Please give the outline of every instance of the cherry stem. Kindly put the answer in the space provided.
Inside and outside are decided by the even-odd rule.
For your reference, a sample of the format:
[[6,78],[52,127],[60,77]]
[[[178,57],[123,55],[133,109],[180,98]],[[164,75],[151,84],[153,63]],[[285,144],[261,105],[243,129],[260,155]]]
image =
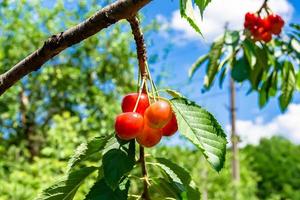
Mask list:
[[260,13],[261,13],[264,8],[268,14],[267,8],[268,10],[268,5],[267,4],[268,0],[264,0],[263,4],[262,5],[257,12],[258,15],[260,15]]
[[[134,16],[126,20],[130,23],[130,24],[136,45],[138,62],[139,64],[139,68],[140,74],[141,76],[151,80],[147,64],[147,58],[146,47],[144,39],[137,16]],[[143,179],[143,184],[144,186],[143,191],[141,197],[145,200],[150,200],[150,198],[148,190],[149,185],[147,179],[148,181],[147,168],[146,170],[145,157],[145,151],[144,147],[140,145],[140,149],[139,156],[140,156],[139,161],[141,163],[141,167]],[[148,94],[147,88],[147,84],[144,84],[141,91],[146,91]]]
[[140,86],[138,98],[135,105],[133,112],[136,112],[138,105],[138,104],[140,100],[141,95],[144,87],[146,77],[143,77],[142,80],[141,86]]

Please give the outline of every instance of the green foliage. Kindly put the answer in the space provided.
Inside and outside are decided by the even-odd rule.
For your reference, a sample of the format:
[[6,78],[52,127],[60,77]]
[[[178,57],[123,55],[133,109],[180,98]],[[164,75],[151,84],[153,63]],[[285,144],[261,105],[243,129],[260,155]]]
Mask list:
[[192,28],[197,32],[202,35],[199,25],[195,17],[194,9],[194,5],[196,5],[200,11],[201,17],[203,17],[203,13],[208,4],[212,1],[210,0],[179,0],[180,2],[180,13],[182,18],[186,19]]
[[130,184],[130,182],[129,181],[122,185],[118,188],[115,190],[111,189],[106,183],[104,179],[102,179],[95,183],[95,184],[91,189],[87,196],[86,196],[85,200],[127,200],[128,192]]
[[123,151],[119,149],[113,149],[104,154],[102,161],[104,178],[107,184],[108,185],[114,190],[118,187],[120,180],[133,169],[135,162],[136,161],[130,157],[133,157],[127,154]]
[[185,194],[186,194],[187,198],[191,200],[196,200],[200,199],[200,193],[196,187],[195,189],[195,184],[196,183],[192,182],[191,177],[188,171],[167,159],[163,158],[157,158],[155,159],[159,162],[157,164],[169,177],[172,180],[178,191],[185,192],[181,196]]
[[78,189],[83,183],[84,179],[92,173],[98,168],[94,167],[86,167],[76,171],[72,171],[65,180],[63,180],[48,188],[43,191],[42,197],[38,198],[38,200],[72,200],[74,197]]
[[71,169],[73,168],[80,163],[81,163],[84,161],[89,160],[94,156],[101,154],[101,150],[103,150],[108,141],[108,140],[112,138],[112,135],[109,135],[105,136],[97,137],[93,139],[88,143],[82,143],[76,150],[74,154],[71,158],[69,162],[69,169]]
[[281,199],[300,199],[300,157],[299,158],[300,150],[300,145],[295,145],[285,139],[278,137],[274,137],[270,139],[265,139],[261,140],[259,146],[247,146],[244,151],[251,159],[250,165],[253,171],[254,171],[259,175],[260,179],[257,184],[258,192],[258,199],[268,199],[273,196],[277,196]]
[[190,69],[190,78],[203,65],[207,66],[206,74],[204,82],[204,88],[209,89],[213,84],[214,79],[219,72],[220,75],[220,87],[222,86],[226,73],[231,70],[231,76],[235,81],[240,82],[250,81],[250,91],[257,91],[259,98],[259,106],[262,107],[266,105],[271,97],[278,97],[280,109],[284,112],[291,101],[295,90],[299,88],[299,78],[300,69],[299,65],[300,61],[299,47],[300,47],[299,25],[292,24],[290,32],[286,33],[286,37],[278,37],[267,44],[256,42],[253,41],[241,32],[235,31],[230,31],[226,30],[223,36],[215,41],[211,46],[209,51],[207,54],[203,55],[194,63]]
[[224,164],[225,159],[226,147],[226,135],[217,121],[211,114],[193,102],[188,100],[184,98],[175,98],[171,100],[171,104],[176,115],[177,120],[180,133],[187,138],[201,150],[208,161],[217,171],[221,170]]

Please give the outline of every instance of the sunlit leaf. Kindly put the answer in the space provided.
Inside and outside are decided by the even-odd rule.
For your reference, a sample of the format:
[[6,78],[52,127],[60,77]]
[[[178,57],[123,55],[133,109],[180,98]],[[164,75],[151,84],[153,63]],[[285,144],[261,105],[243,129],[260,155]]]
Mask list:
[[188,100],[184,98],[173,98],[171,102],[173,109],[176,115],[180,133],[187,138],[200,149],[210,164],[218,171],[220,171],[224,164],[225,159],[226,147],[226,135],[225,133],[215,118],[210,113],[193,102]]

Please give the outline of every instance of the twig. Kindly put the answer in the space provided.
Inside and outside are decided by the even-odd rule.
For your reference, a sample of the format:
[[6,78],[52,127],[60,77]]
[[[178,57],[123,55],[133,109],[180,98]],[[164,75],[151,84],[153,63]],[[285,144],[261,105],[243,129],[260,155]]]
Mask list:
[[49,60],[54,57],[65,49],[84,40],[93,35],[97,33],[103,29],[119,21],[120,20],[130,18],[134,15],[143,7],[152,0],[117,0],[117,1],[105,7],[83,22],[65,31],[58,34],[52,36],[45,42],[43,46],[21,61],[9,70],[0,76],[0,96],[9,88],[22,78],[31,72],[36,71],[45,63]]

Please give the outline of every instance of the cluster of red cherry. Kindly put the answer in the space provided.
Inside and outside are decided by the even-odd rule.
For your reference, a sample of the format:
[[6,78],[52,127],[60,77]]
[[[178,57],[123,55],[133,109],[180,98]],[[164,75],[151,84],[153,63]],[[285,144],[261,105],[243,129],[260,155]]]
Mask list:
[[271,41],[272,37],[272,34],[277,35],[281,33],[282,28],[284,25],[284,21],[280,16],[275,14],[271,14],[263,18],[257,14],[255,13],[251,13],[247,12],[245,16],[244,28],[250,31],[252,36],[255,41],[263,41],[267,43],[267,42]]
[[119,114],[116,118],[115,123],[115,131],[118,137],[124,140],[129,140],[136,139],[139,144],[145,147],[152,147],[159,143],[163,135],[164,136],[170,136],[174,134],[178,129],[176,118],[168,101],[164,100],[158,100],[151,104],[149,103],[149,99],[147,94],[141,93],[132,93],[125,96],[122,101],[122,109],[123,113]]

